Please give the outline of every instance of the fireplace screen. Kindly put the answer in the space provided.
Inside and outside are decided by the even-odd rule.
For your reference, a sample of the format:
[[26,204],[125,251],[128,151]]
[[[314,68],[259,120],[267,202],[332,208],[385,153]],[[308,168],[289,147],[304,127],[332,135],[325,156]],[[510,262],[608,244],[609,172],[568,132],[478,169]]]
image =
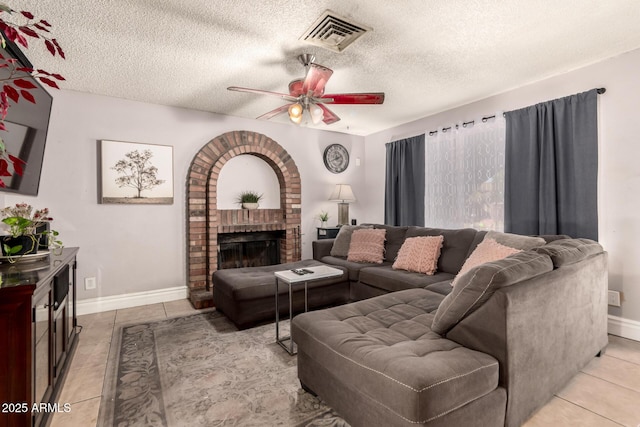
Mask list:
[[226,233],[218,235],[219,250],[218,255],[218,269],[223,269],[274,265],[280,263],[280,239],[283,237],[284,231],[276,231],[274,232],[254,232]]

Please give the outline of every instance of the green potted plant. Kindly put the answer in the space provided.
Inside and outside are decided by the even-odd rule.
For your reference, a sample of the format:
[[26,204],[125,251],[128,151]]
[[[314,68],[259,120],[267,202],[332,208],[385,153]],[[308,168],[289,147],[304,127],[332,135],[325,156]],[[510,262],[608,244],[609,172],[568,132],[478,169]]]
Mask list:
[[59,233],[54,230],[46,230],[38,233],[38,228],[51,222],[53,218],[49,217],[49,212],[48,208],[41,209],[34,212],[32,206],[25,203],[19,203],[12,207],[8,207],[1,210],[2,222],[8,226],[10,234],[0,237],[1,251],[4,256],[15,257],[24,255],[37,253],[41,238],[45,236],[46,246],[54,251],[63,247],[62,241],[57,239]]
[[329,212],[327,212],[323,210],[320,214],[317,215],[317,217],[321,222],[321,227],[324,228],[325,228],[330,217],[328,213]]
[[259,202],[263,197],[263,195],[253,191],[244,191],[238,196],[237,203],[241,205],[243,209],[257,209],[259,206]]

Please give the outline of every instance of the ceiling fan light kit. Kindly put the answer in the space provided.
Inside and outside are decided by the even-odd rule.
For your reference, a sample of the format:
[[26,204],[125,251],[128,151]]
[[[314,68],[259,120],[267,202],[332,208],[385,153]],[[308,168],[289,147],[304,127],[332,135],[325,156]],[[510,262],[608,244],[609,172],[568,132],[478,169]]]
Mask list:
[[289,116],[290,120],[294,123],[299,124],[301,123],[303,111],[303,107],[298,103],[294,103],[289,106],[288,111]]
[[385,95],[381,92],[366,93],[325,94],[325,86],[332,74],[333,70],[313,62],[316,58],[311,54],[300,54],[297,59],[305,66],[306,72],[305,77],[291,81],[288,86],[289,94],[261,90],[234,86],[228,87],[228,90],[265,95],[280,98],[290,103],[279,107],[260,116],[257,118],[267,120],[287,112],[291,121],[296,124],[301,124],[305,110],[307,111],[314,126],[322,122],[328,125],[341,120],[337,115],[327,108],[325,104],[344,104],[348,105],[363,104],[383,104]]
[[316,105],[314,104],[310,104],[309,107],[309,111],[313,125],[317,125],[322,121],[324,117],[324,113],[322,109]]

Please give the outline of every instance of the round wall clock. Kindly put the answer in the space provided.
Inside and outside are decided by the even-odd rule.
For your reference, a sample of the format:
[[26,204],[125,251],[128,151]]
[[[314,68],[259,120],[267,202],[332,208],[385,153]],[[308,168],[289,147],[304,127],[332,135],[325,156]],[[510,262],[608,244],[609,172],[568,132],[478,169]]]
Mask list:
[[347,149],[343,146],[339,144],[331,144],[325,149],[324,154],[324,163],[327,169],[333,173],[340,173],[344,171],[348,167],[349,161],[349,155]]

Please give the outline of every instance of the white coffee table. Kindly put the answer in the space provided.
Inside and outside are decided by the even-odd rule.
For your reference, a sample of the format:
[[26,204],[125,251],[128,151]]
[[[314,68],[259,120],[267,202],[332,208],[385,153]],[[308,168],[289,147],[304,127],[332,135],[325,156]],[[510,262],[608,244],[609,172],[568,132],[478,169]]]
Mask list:
[[[279,271],[275,272],[275,296],[276,302],[275,306],[276,316],[276,342],[282,347],[291,355],[296,354],[295,348],[295,344],[292,339],[291,335],[280,337],[279,322],[279,298],[278,294],[279,280],[288,284],[289,306],[289,325],[293,316],[293,286],[304,284],[304,290],[305,312],[308,311],[308,283],[313,281],[340,276],[344,273],[342,270],[325,265],[321,266],[312,266],[301,268],[304,270],[308,270],[312,272],[307,274],[299,275],[290,270]],[[289,345],[284,344],[289,340]]]

